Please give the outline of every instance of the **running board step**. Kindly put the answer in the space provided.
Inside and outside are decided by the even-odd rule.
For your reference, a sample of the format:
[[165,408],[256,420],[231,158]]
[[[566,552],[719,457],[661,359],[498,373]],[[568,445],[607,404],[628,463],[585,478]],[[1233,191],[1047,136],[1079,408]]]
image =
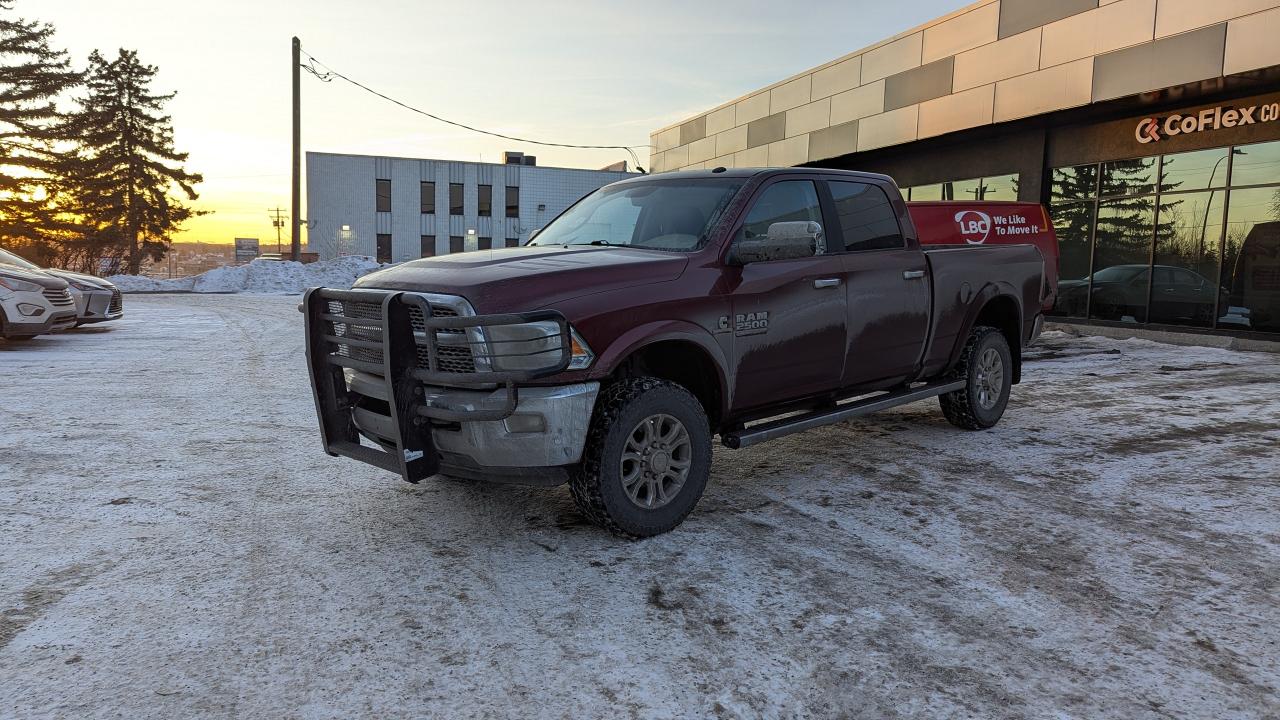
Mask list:
[[873,396],[831,409],[818,411],[765,423],[722,435],[722,444],[732,449],[740,449],[788,435],[874,413],[883,410],[959,390],[965,388],[966,380],[955,380],[950,382],[930,384],[897,392]]

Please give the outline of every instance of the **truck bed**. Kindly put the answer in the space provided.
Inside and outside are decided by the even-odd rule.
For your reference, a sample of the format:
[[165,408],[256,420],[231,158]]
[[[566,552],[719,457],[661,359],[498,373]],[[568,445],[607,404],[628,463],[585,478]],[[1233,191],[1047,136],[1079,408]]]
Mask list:
[[[1045,263],[1040,251],[1032,245],[935,245],[922,248],[929,266],[932,279],[931,308],[932,318],[931,337],[924,364],[926,376],[939,372],[948,365],[967,329],[969,312],[982,304],[971,302],[977,293],[1000,289],[1021,298],[1023,308],[1038,308],[1042,302],[1044,269]],[[1022,319],[1021,336],[1025,338],[1030,334],[1035,318],[1027,313]]]
[[908,214],[916,228],[920,243],[924,248],[954,245],[995,245],[1028,244],[1038,247],[1044,258],[1048,291],[1044,297],[1043,309],[1047,311],[1052,308],[1057,289],[1059,258],[1059,247],[1054,228],[1043,206],[1029,202],[989,201],[915,201],[907,203]]

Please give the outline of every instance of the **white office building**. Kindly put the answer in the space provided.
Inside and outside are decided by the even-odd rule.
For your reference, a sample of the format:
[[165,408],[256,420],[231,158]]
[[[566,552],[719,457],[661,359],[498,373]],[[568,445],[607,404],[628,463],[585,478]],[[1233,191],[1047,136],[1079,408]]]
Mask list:
[[308,243],[324,259],[347,254],[368,255],[390,263],[449,253],[517,245],[581,197],[602,186],[634,175],[622,170],[593,170],[536,166],[533,157],[508,152],[504,164],[368,156],[309,152],[306,157]]

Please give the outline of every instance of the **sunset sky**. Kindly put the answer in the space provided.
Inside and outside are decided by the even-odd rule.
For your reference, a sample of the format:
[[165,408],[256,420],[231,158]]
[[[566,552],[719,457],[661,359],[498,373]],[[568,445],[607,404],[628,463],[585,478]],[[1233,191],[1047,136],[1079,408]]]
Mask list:
[[[214,214],[192,221],[180,241],[229,242],[235,237],[275,238],[266,209],[289,203],[289,42],[296,33],[307,51],[335,69],[410,104],[459,121],[510,134],[579,144],[644,145],[652,130],[951,11],[965,4],[960,0],[921,0],[899,3],[814,0],[803,4],[752,0],[647,0],[643,2],[479,0],[448,2],[422,0],[223,0],[213,3],[190,0],[17,0],[20,15],[56,25],[56,44],[71,51],[78,67],[95,47],[113,55],[119,46],[138,50],[143,61],[160,67],[157,90],[180,92],[170,106],[179,149],[191,152],[190,169],[205,174],[198,206]],[[338,81],[327,84],[303,75],[303,149],[307,150],[498,162],[504,149],[536,154],[543,165],[599,167],[628,157],[623,151],[581,151],[532,146],[468,133],[420,117]],[[648,164],[647,149],[638,148],[642,163]]]

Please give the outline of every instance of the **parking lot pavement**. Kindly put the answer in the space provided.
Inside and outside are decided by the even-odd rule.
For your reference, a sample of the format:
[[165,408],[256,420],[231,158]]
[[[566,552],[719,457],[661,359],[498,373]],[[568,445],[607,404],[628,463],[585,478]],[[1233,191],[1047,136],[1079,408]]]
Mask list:
[[415,486],[320,451],[303,363],[297,298],[235,295],[130,297],[123,322],[0,349],[0,717],[600,717],[1276,717],[1280,711],[1280,357],[1053,334],[1033,352],[1002,424],[985,433],[958,432],[927,402],[743,451],[717,449],[713,476],[700,506],[677,532],[642,542],[618,541],[584,524],[564,488],[485,487],[441,478]]

